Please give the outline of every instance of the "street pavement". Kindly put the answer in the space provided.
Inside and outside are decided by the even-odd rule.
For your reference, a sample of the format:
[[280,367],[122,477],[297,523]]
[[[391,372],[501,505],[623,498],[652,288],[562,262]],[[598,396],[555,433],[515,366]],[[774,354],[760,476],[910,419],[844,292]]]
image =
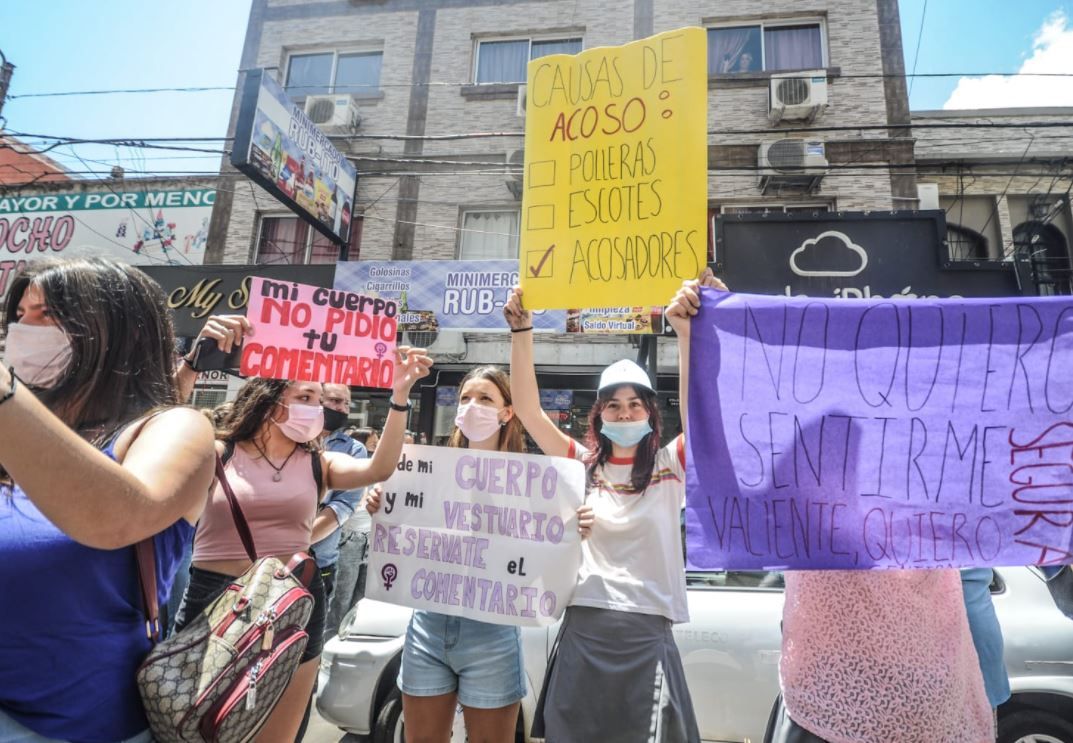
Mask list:
[[302,743],[350,743],[356,739],[351,736],[347,736],[343,731],[320,718],[315,706],[305,735]]

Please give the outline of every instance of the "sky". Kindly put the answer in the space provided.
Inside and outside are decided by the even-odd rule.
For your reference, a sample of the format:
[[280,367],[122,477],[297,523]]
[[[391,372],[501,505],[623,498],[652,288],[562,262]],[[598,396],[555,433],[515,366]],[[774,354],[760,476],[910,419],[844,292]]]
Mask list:
[[[0,49],[16,67],[3,113],[8,131],[87,138],[218,137],[225,135],[251,0],[0,0]],[[900,9],[907,72],[927,73],[1006,72],[1073,73],[1073,0],[901,0]],[[913,78],[910,103],[913,110],[1073,105],[1073,77],[983,77]],[[139,171],[217,171],[220,155],[86,144],[60,147],[48,153],[73,171],[105,171],[120,163],[132,177]],[[32,97],[42,93],[153,87],[225,87],[216,91]],[[212,142],[197,146],[218,150],[221,144]]]

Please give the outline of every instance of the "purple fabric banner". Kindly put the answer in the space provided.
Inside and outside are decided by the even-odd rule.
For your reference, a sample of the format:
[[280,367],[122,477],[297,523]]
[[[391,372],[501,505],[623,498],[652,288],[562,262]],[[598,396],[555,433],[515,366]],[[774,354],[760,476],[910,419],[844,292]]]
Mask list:
[[886,301],[764,297],[704,290],[702,308],[692,325],[688,410],[687,537],[689,566],[699,569],[860,569],[1057,564],[1073,562],[1073,298],[958,299]]

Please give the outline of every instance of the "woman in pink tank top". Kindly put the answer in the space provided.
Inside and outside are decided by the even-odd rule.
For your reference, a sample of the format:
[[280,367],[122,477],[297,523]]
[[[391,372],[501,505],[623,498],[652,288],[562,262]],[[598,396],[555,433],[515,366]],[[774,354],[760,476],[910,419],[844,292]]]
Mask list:
[[[391,475],[401,453],[409,393],[415,381],[427,375],[432,362],[423,349],[400,348],[395,367],[391,407],[377,450],[371,459],[355,459],[344,454],[322,451],[314,443],[324,430],[321,384],[251,378],[240,391],[230,414],[217,433],[217,453],[232,452],[224,469],[249,526],[258,557],[275,556],[287,562],[295,552],[308,551],[313,542],[312,525],[321,499],[328,490],[350,490],[386,480]],[[242,574],[252,565],[240,541],[225,495],[218,483],[202,516],[195,539],[190,582],[176,618],[176,628],[183,628],[223,592],[234,576]],[[316,603],[307,628],[309,639],[299,667],[258,737],[260,741],[294,741],[316,678],[322,646],[325,612],[324,587],[317,572],[311,588]]]

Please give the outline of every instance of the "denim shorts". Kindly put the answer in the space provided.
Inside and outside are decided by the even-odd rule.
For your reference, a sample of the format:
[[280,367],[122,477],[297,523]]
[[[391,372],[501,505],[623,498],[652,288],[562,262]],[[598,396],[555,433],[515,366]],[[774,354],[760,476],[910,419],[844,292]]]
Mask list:
[[459,703],[466,707],[484,709],[505,707],[519,701],[525,696],[526,688],[522,659],[520,632],[519,627],[494,624],[432,612],[415,611],[407,630],[397,685],[404,694],[421,697],[436,696],[457,691]]

